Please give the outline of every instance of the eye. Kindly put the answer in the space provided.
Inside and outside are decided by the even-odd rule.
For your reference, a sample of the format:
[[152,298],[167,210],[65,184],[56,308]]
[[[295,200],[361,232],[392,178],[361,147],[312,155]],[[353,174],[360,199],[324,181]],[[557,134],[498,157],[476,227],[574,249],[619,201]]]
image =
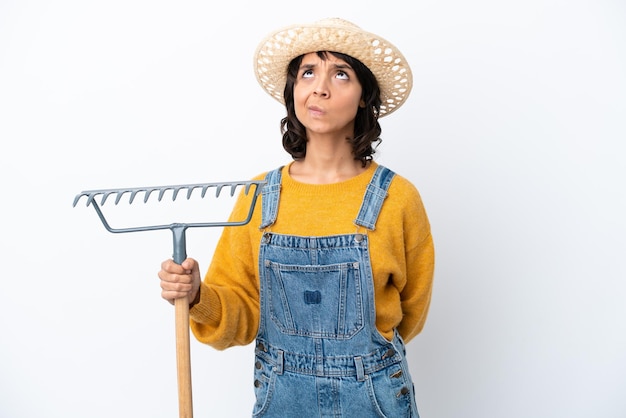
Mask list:
[[346,72],[342,71],[338,71],[336,75],[336,77],[340,79],[347,80],[349,79],[349,75]]
[[313,71],[310,69],[308,69],[303,71],[301,77],[304,78],[308,78],[313,77]]

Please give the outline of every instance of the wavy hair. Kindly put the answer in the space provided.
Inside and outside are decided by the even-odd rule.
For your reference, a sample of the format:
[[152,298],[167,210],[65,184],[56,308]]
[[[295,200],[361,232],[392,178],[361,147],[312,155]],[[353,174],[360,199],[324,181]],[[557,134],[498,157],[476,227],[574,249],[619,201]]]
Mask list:
[[[367,162],[373,159],[376,147],[382,142],[380,135],[382,130],[378,121],[381,103],[380,94],[380,88],[374,74],[360,61],[350,56],[341,53],[328,51],[318,51],[317,55],[325,61],[330,54],[343,60],[353,68],[362,87],[362,99],[366,106],[358,108],[355,120],[354,136],[346,139],[351,143],[354,159],[361,161],[363,166],[366,166]],[[281,120],[280,125],[283,147],[291,155],[294,160],[305,158],[307,145],[306,129],[296,116],[293,91],[297,78],[300,65],[304,55],[300,55],[292,60],[288,66],[286,83],[283,95],[287,112],[287,116]]]

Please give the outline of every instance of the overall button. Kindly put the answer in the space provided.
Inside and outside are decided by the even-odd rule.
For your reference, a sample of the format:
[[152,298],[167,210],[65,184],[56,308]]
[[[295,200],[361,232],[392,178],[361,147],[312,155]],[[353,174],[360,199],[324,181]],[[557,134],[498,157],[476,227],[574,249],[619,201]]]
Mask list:
[[394,356],[396,352],[393,348],[389,348],[383,355],[382,358],[383,359],[389,358]]
[[255,368],[258,370],[262,369],[262,365],[261,362],[257,361],[255,363]]
[[402,388],[398,394],[397,395],[398,397],[406,395],[409,393],[409,389],[406,387],[402,387]]
[[255,388],[259,388],[261,385],[261,383],[258,379],[254,381],[254,386]]
[[354,238],[355,242],[360,243],[362,242],[364,238],[363,234],[356,234]]

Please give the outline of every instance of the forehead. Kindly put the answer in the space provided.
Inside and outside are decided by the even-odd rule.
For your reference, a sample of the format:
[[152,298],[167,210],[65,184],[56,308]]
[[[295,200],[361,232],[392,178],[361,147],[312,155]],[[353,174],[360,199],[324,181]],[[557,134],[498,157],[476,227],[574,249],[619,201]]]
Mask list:
[[304,65],[319,64],[317,63],[324,62],[331,63],[336,65],[349,66],[347,62],[341,58],[338,57],[331,52],[324,51],[322,52],[315,52],[304,54],[302,58],[301,64]]

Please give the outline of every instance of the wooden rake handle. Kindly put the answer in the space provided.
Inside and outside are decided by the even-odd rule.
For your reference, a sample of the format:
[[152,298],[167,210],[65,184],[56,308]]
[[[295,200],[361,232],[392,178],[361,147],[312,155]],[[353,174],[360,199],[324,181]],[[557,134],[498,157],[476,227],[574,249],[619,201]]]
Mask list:
[[189,306],[187,298],[179,298],[175,300],[176,349],[178,389],[179,415],[180,418],[193,418],[192,394],[191,375],[190,346],[189,321]]
[[[190,344],[189,323],[189,303],[187,297],[175,299],[176,352],[179,410],[179,418],[193,418],[192,392],[191,375]],[[173,259],[177,264],[181,264],[186,258],[186,225],[181,224],[172,226],[174,248]]]

